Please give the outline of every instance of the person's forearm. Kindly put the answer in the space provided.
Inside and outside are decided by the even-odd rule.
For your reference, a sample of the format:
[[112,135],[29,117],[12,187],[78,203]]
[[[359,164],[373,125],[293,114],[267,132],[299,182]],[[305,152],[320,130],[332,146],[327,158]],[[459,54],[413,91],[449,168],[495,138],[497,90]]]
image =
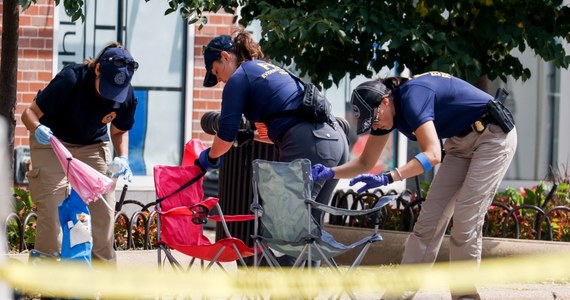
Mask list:
[[128,157],[129,153],[128,152],[128,146],[129,142],[128,131],[121,131],[117,129],[112,126],[111,133],[111,140],[117,157],[118,156]]
[[343,178],[351,178],[360,174],[369,172],[376,164],[385,146],[391,135],[386,135],[378,136],[370,135],[367,139],[364,149],[360,156],[334,168],[335,174],[334,178],[338,179]]
[[39,120],[43,114],[42,113],[41,111],[37,106],[35,102],[31,102],[33,103],[27,108],[23,111],[21,119],[24,124],[29,131],[33,134],[38,125],[40,125],[40,121]]
[[370,165],[366,165],[363,161],[357,158],[348,162],[344,164],[333,168],[335,172],[334,178],[338,179],[345,178],[352,178],[360,174],[364,173],[368,173],[374,166],[374,164]]
[[36,115],[31,109],[27,108],[26,108],[22,114],[21,120],[29,131],[33,133],[38,125],[40,124],[39,119]]
[[217,158],[225,154],[232,147],[233,143],[234,142],[228,142],[221,139],[216,135],[214,138],[214,140],[209,153],[209,157],[213,159]]
[[415,159],[412,159],[405,164],[395,169],[390,171],[394,181],[399,181],[419,175],[424,173],[424,169],[420,163]]

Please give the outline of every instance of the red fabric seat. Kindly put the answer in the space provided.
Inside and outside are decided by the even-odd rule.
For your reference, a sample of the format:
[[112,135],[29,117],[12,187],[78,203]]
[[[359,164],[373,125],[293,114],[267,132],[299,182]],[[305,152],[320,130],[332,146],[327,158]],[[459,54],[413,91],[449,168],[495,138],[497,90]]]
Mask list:
[[[175,259],[170,253],[170,249],[174,249],[193,258],[192,262],[196,259],[210,262],[207,268],[211,267],[214,263],[238,261],[245,266],[243,258],[254,255],[254,250],[239,239],[232,237],[227,229],[226,222],[235,221],[247,221],[255,219],[253,215],[224,216],[216,198],[210,198],[202,200],[204,196],[202,185],[204,172],[197,166],[193,165],[179,166],[156,165],[154,169],[154,178],[157,200],[156,208],[159,218],[159,236],[158,240],[159,264],[161,263],[160,253],[164,252],[169,260]],[[227,236],[212,243],[203,233],[202,225],[199,221],[205,222],[207,218],[221,223]],[[207,213],[215,208],[218,214],[213,216],[208,216]],[[196,146],[189,148],[194,151],[201,148]],[[200,209],[208,211],[200,214]],[[196,143],[196,139],[191,142]]]

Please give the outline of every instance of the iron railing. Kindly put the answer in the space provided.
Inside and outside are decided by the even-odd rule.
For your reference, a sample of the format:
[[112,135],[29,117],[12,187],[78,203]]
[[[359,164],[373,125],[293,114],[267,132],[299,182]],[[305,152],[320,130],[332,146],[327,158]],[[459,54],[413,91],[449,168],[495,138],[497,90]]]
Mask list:
[[[553,214],[570,216],[570,206],[556,206],[546,209],[533,205],[509,206],[501,202],[493,201],[485,221],[483,229],[484,236],[520,239],[528,239],[521,234],[523,226],[531,226],[535,240],[542,240],[551,241],[556,240],[554,233],[556,229]],[[117,211],[115,218],[115,225],[116,231],[115,240],[116,250],[145,249],[153,249],[156,241],[156,227],[157,215],[152,205],[125,199],[126,188],[120,198],[116,208],[124,208],[126,204],[140,207],[129,216],[123,211]],[[409,190],[399,193],[396,202],[383,208],[380,229],[411,232],[420,210],[422,200]],[[332,197],[331,205],[339,207],[356,209],[361,208],[370,208],[381,196],[389,194],[398,194],[393,190],[384,191],[378,189],[372,192],[357,193],[352,190],[343,191],[339,190]],[[24,216],[20,216],[15,213],[10,213],[6,219],[5,225],[8,230],[13,229],[15,224],[18,243],[10,245],[11,251],[16,252],[22,252],[30,249],[33,245],[28,243],[24,237],[26,228],[33,227],[37,216],[34,211]],[[232,194],[228,201],[237,200],[232,206],[226,203],[226,210],[231,210],[248,213],[251,197],[247,197],[249,191],[242,189],[237,193],[235,188],[219,192]],[[328,224],[358,227],[368,227],[373,224],[365,217],[350,217],[340,218],[333,216],[328,216]],[[245,237],[248,241],[251,227],[234,227],[232,234],[238,238]],[[496,211],[500,211],[500,223],[490,223],[488,217]],[[525,224],[528,220],[520,219],[523,214],[532,215],[531,225]],[[499,228],[491,233],[490,227]],[[493,222],[497,221],[496,217]]]

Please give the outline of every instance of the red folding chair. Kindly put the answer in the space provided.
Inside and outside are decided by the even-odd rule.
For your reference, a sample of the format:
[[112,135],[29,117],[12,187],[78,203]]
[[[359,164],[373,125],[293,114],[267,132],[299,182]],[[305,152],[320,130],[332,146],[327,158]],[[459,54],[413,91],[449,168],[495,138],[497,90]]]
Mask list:
[[[224,216],[217,198],[212,197],[202,200],[204,195],[202,186],[203,176],[205,172],[195,165],[181,166],[172,166],[156,165],[154,169],[154,177],[157,200],[156,205],[158,216],[157,246],[159,266],[163,267],[162,252],[173,269],[186,270],[191,268],[195,260],[199,258],[201,268],[208,271],[215,263],[225,270],[220,262],[239,262],[242,266],[247,268],[244,258],[254,255],[254,250],[239,239],[231,236],[226,223],[232,221],[247,221],[255,219],[253,215],[246,215]],[[226,236],[213,243],[204,235],[202,226],[209,220],[213,220],[222,224]],[[171,252],[172,249],[191,257],[188,267],[183,267]],[[214,210],[218,214],[209,216],[209,212]],[[204,267],[205,261],[210,262]]]

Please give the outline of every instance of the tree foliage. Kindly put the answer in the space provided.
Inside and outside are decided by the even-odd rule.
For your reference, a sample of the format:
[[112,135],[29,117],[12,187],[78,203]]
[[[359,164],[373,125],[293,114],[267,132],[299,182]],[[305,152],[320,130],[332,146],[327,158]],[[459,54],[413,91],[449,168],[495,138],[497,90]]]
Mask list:
[[[570,60],[562,45],[563,41],[570,42],[570,7],[559,0],[387,0],[383,1],[365,0],[344,1],[340,0],[166,0],[169,6],[165,14],[177,12],[191,24],[198,23],[201,27],[208,22],[203,13],[223,10],[229,13],[239,12],[239,23],[245,27],[256,20],[260,22],[262,31],[261,44],[266,54],[276,61],[285,65],[294,63],[302,76],[309,75],[312,81],[322,83],[325,88],[338,82],[348,74],[353,78],[358,75],[371,76],[385,66],[391,67],[396,66],[400,72],[406,67],[417,73],[433,70],[444,71],[473,82],[484,76],[492,80],[498,78],[506,81],[507,76],[524,80],[531,76],[531,72],[514,53],[531,50],[538,56],[559,68],[567,68]],[[83,0],[55,0],[57,4],[63,2],[66,12],[74,21],[83,17]],[[28,5],[36,0],[19,0],[22,6]]]
[[414,0],[384,1],[362,0],[351,1],[333,0],[244,1],[228,0],[167,0],[170,6],[169,13],[177,10],[191,23],[207,21],[201,13],[208,11],[216,11],[221,8],[231,11],[241,6],[239,24],[247,25],[256,20],[260,21],[262,30],[261,44],[268,55],[277,61],[287,65],[293,61],[303,75],[308,74],[313,81],[320,82],[326,87],[338,82],[348,73],[352,78],[358,75],[371,76],[385,66],[397,66],[401,72],[405,65],[415,73],[433,70],[445,71],[472,82],[485,75],[490,79],[500,78],[505,81],[507,76],[525,80],[531,76],[531,72],[514,53],[530,50],[546,61],[552,62],[556,67],[567,68],[570,60],[560,42],[570,40],[570,8],[560,0]]

